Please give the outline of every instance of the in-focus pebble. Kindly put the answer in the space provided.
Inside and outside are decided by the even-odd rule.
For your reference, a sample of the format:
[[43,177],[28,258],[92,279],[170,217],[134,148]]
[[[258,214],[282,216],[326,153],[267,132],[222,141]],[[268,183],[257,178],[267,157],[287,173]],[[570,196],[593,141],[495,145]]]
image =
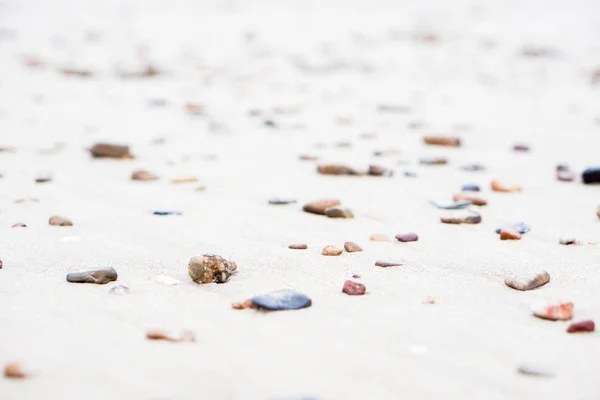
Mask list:
[[344,246],[345,250],[349,253],[356,252],[362,252],[363,250],[359,245],[353,242],[348,242],[350,241],[346,242],[345,241]]
[[352,212],[350,209],[339,206],[333,206],[335,207],[331,207],[324,210],[325,215],[330,218],[352,218],[354,217]]
[[49,220],[49,224],[55,226],[73,226],[73,222],[68,219],[64,217],[60,216],[52,216]]
[[115,285],[109,289],[109,294],[118,295],[126,295],[130,293],[130,289],[126,286],[122,285]]
[[107,268],[87,270],[82,270],[74,272],[67,274],[66,281],[74,283],[86,283],[101,284],[105,284],[109,282],[117,280],[118,275],[115,269],[111,267],[112,268]]
[[375,265],[381,267],[387,267],[400,266],[404,266],[405,264],[401,262],[397,261],[387,260],[378,260],[380,261],[376,261]]
[[459,147],[461,144],[460,138],[456,137],[440,136],[425,136],[423,139],[424,143],[430,145],[448,146],[453,147]]
[[285,289],[256,296],[251,299],[253,305],[258,308],[274,311],[285,310],[293,310],[305,308],[311,306],[312,302],[310,298],[304,294],[290,289]]
[[291,244],[287,247],[290,249],[302,250],[307,249],[307,245],[305,244]]
[[24,379],[28,377],[28,376],[22,369],[19,364],[15,363],[9,363],[5,365],[4,370],[4,377],[10,379]]
[[493,191],[499,192],[512,193],[516,192],[520,192],[522,189],[519,185],[512,183],[502,182],[497,180],[493,180],[491,183],[491,187]]
[[325,210],[332,207],[338,206],[342,203],[337,199],[324,199],[308,203],[303,206],[303,211],[314,214],[325,215]]
[[104,143],[96,143],[90,150],[92,156],[98,158],[108,158],[129,159],[134,158],[129,151],[129,146]]
[[595,325],[594,321],[590,320],[584,320],[586,321],[581,321],[570,324],[566,331],[569,333],[593,332],[595,331]]
[[131,176],[131,180],[140,181],[153,181],[158,179],[160,178],[156,175],[146,170],[137,170],[133,171]]
[[354,282],[350,280],[346,280],[343,286],[342,292],[347,294],[350,295],[362,295],[364,294],[366,290],[366,286],[360,283]]
[[505,280],[505,284],[510,287],[517,290],[522,291],[526,291],[535,289],[544,285],[550,281],[550,274],[546,271],[543,270],[538,272],[525,274],[514,275],[506,278]]
[[500,232],[500,239],[503,240],[520,240],[521,238],[521,234],[517,231],[513,229],[507,228],[502,228]]
[[409,233],[405,233],[396,235],[395,237],[398,241],[403,242],[409,242],[418,241],[418,235],[415,233],[411,232]]
[[574,307],[572,302],[558,302],[556,303],[548,303],[536,305],[533,308],[533,314],[538,317],[543,319],[554,320],[571,320],[573,313],[573,307]]
[[230,276],[236,272],[237,266],[235,262],[226,260],[220,256],[212,254],[205,254],[201,256],[192,257],[189,262],[188,267],[189,274],[193,281],[197,283],[219,283],[221,284],[227,282]]
[[341,255],[343,251],[340,249],[334,246],[329,245],[325,247],[324,247],[322,251],[322,255],[327,256],[337,256]]

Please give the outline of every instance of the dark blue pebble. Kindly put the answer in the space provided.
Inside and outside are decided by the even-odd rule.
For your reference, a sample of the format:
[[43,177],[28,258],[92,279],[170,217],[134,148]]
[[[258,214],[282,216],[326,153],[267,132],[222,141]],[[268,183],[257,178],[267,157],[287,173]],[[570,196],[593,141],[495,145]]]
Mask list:
[[292,310],[304,308],[311,306],[312,302],[308,296],[293,290],[285,289],[253,297],[251,302],[257,307],[269,310]]
[[404,170],[406,171],[403,171],[403,175],[406,177],[417,177],[417,176],[416,172],[408,170]]
[[462,186],[462,191],[473,191],[477,192],[480,191],[480,187],[478,185],[472,184],[467,184]]
[[518,223],[509,224],[497,229],[496,228],[496,233],[499,234],[501,230],[501,229],[506,228],[512,229],[517,231],[521,234],[525,234],[530,231],[531,227],[527,224],[523,222],[516,222]]
[[154,211],[153,214],[156,215],[164,216],[167,215],[182,215],[182,213],[178,211]]
[[589,168],[584,171],[583,170],[582,177],[583,181],[585,184],[596,183],[600,183],[600,167],[592,167],[594,168]]

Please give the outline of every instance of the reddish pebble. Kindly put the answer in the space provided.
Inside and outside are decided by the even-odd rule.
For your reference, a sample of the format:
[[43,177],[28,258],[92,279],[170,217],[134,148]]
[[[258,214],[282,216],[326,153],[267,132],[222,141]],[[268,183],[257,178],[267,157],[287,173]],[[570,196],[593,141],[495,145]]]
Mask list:
[[323,199],[308,203],[303,206],[303,211],[314,214],[325,215],[325,209],[337,206],[342,203],[337,199]]
[[293,249],[302,250],[307,249],[307,245],[305,244],[290,244],[288,247],[289,249]]
[[329,245],[322,249],[322,255],[327,256],[337,256],[341,255],[343,251],[340,249],[334,246]]
[[595,325],[594,321],[590,320],[584,320],[586,321],[582,321],[574,323],[573,323],[568,327],[567,332],[569,333],[590,332],[594,332],[595,330]]
[[354,274],[356,275],[351,276],[355,279],[357,279],[361,278],[360,275]]
[[521,235],[518,231],[511,229],[505,228],[500,231],[500,239],[503,240],[519,240],[521,239]]
[[364,294],[366,290],[366,286],[360,283],[352,282],[354,281],[346,280],[343,286],[342,292],[347,294],[350,295],[362,295]]
[[394,237],[399,241],[402,242],[410,242],[417,241],[418,239],[418,235],[415,233],[409,232],[411,233],[399,234]]
[[344,245],[345,250],[349,253],[356,252],[360,252],[364,250],[357,244],[353,242],[345,242]]

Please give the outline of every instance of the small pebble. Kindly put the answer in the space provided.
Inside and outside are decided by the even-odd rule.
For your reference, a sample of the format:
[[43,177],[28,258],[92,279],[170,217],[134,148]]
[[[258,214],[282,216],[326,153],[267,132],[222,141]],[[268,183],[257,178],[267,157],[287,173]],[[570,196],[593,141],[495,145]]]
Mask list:
[[408,170],[404,170],[403,173],[403,174],[405,177],[409,177],[414,178],[412,177],[417,177],[417,176],[416,172]]
[[322,255],[327,256],[337,256],[341,255],[343,251],[340,249],[334,246],[329,245],[325,247],[324,247],[322,251]]
[[375,233],[370,236],[370,240],[373,241],[385,241],[389,242],[390,240],[390,239],[387,235],[379,233]]
[[37,183],[47,183],[52,181],[52,177],[50,176],[40,176],[35,179],[36,184]]
[[109,282],[117,280],[118,274],[114,268],[101,268],[103,269],[86,270],[82,270],[74,272],[67,274],[66,281],[74,283],[86,283],[101,284],[105,284]]
[[466,184],[462,186],[461,190],[464,191],[473,191],[478,192],[480,191],[480,187],[478,185],[472,184]]
[[518,372],[522,374],[527,375],[542,377],[554,377],[555,373],[550,369],[544,366],[535,364],[523,364],[518,367]]
[[269,199],[268,203],[271,205],[284,205],[293,204],[297,202],[295,199],[287,198],[276,198],[278,197]]
[[264,125],[269,127],[276,128],[278,127],[278,125],[275,121],[271,120],[265,120],[263,123]]
[[324,175],[359,175],[359,172],[349,167],[343,165],[331,164],[326,165],[320,165],[316,168],[318,173]]
[[472,203],[472,205],[479,206],[483,206],[487,205],[487,201],[479,197],[473,195],[465,194],[456,194],[452,197],[454,201],[468,201]]
[[303,161],[317,161],[318,159],[318,157],[316,156],[304,154],[299,156],[299,159]]
[[570,182],[574,180],[575,180],[575,174],[571,171],[569,166],[561,164],[562,165],[557,165],[556,170],[556,174],[557,180],[566,182]]
[[485,167],[483,165],[479,164],[468,164],[461,166],[461,169],[465,171],[472,172],[484,171],[485,169]]
[[569,333],[592,332],[596,331],[595,330],[595,325],[594,321],[590,320],[584,320],[586,321],[582,321],[570,324],[566,331]]
[[425,165],[443,165],[447,164],[448,160],[446,158],[438,157],[429,157],[425,158],[421,158],[419,161],[420,164]]
[[342,203],[336,199],[323,199],[308,203],[303,206],[303,211],[310,213],[321,215],[325,215],[325,210],[332,207],[338,206]]
[[544,285],[550,281],[550,276],[548,272],[542,270],[538,272],[533,273],[523,274],[513,276],[505,278],[505,284],[510,287],[517,290],[522,291],[526,291],[535,289]]
[[170,181],[170,182],[174,184],[193,183],[198,182],[198,179],[194,177],[182,177],[180,178],[175,178]]
[[123,145],[119,145],[104,143],[96,143],[90,150],[93,157],[100,158],[111,158],[126,159],[130,159],[134,158],[129,152],[129,146]]
[[350,295],[364,295],[364,294],[366,290],[366,286],[360,283],[357,283],[350,280],[346,280],[343,286],[342,292],[347,294]]
[[543,319],[554,320],[552,321],[561,320],[571,320],[573,313],[573,302],[559,302],[557,303],[552,303],[537,305],[533,307],[533,314],[538,317]]
[[500,192],[510,193],[513,192],[520,192],[522,189],[519,185],[511,183],[507,183],[496,180],[491,181],[491,187],[493,191]]
[[133,171],[131,176],[131,180],[140,181],[153,181],[158,179],[160,178],[156,175],[148,171],[144,170],[136,170],[134,171]]
[[325,215],[330,218],[352,218],[354,217],[352,212],[350,209],[344,208],[340,206],[333,206],[335,207],[326,208],[324,211]]
[[159,210],[153,212],[153,215],[165,216],[170,215],[182,215],[182,212],[176,211]]
[[295,310],[310,307],[312,303],[311,299],[307,296],[294,290],[285,289],[253,297],[251,300],[253,305],[258,308],[275,311],[282,310]]
[[573,237],[568,236],[564,236],[559,238],[559,244],[564,245],[576,245],[583,244],[575,238]]
[[351,277],[355,279],[360,279],[361,277],[362,276],[356,274]]
[[401,242],[409,242],[418,241],[418,235],[415,233],[410,232],[410,233],[399,234],[395,236],[396,239]]
[[527,152],[531,149],[530,148],[528,145],[522,143],[518,143],[513,146],[513,150],[519,152]]
[[16,223],[11,226],[11,228],[23,227],[24,228],[28,226],[25,223],[19,222],[20,223]]
[[507,228],[502,228],[500,232],[500,239],[503,240],[520,240],[521,238],[521,234],[517,231],[513,229]]
[[224,259],[220,256],[212,254],[205,254],[201,256],[192,257],[189,262],[188,267],[189,274],[193,281],[197,283],[217,283],[221,284],[227,282],[230,276],[237,271],[237,265],[235,262]]
[[204,112],[204,107],[203,105],[198,103],[189,102],[185,104],[185,107],[188,113],[192,115],[202,115]]
[[0,258],[0,268],[1,270],[3,266],[3,262]]
[[424,143],[430,145],[448,146],[453,147],[460,147],[461,143],[460,139],[457,137],[435,136],[425,136],[423,139]]
[[350,241],[346,242],[345,241],[344,246],[345,250],[349,253],[356,252],[362,252],[363,250],[359,245],[353,242],[348,242]]
[[302,250],[307,249],[307,245],[305,244],[291,244],[287,247],[290,249]]
[[109,294],[118,295],[126,295],[130,293],[130,289],[126,286],[122,285],[118,285],[111,287],[109,290]]
[[23,198],[15,200],[15,203],[19,204],[26,203],[35,203],[39,202],[39,200],[35,198]]
[[375,265],[381,267],[404,266],[405,265],[404,263],[396,261],[380,260],[378,261],[376,261]]
[[392,170],[377,166],[373,165],[370,165],[367,174],[373,176],[386,176],[390,177],[394,175]]
[[151,330],[146,333],[146,338],[150,340],[162,340],[170,342],[196,342],[195,334],[190,331],[184,331],[180,337],[174,337],[170,335],[163,331],[155,330]]
[[476,224],[481,223],[482,219],[480,215],[465,215],[467,216],[455,217],[440,217],[440,221],[443,223],[452,224]]
[[173,286],[179,284],[180,282],[179,280],[169,276],[165,275],[159,275],[155,277],[155,281],[158,283],[166,285]]
[[466,201],[444,202],[439,202],[431,200],[430,203],[436,207],[442,209],[462,209],[467,207],[472,204],[471,203],[470,201]]
[[517,222],[515,223],[509,224],[502,227],[496,229],[496,234],[500,234],[503,229],[509,229],[514,230],[521,234],[525,234],[529,232],[531,228],[529,225],[523,222]]
[[15,363],[10,363],[5,365],[4,370],[4,377],[10,379],[24,379],[28,377],[28,376],[22,369],[19,364]]
[[49,220],[49,224],[55,226],[73,226],[73,223],[68,219],[64,217],[58,216],[52,216]]
[[592,167],[594,168],[589,168],[583,171],[582,176],[583,182],[586,184],[596,183],[600,183],[600,167]]

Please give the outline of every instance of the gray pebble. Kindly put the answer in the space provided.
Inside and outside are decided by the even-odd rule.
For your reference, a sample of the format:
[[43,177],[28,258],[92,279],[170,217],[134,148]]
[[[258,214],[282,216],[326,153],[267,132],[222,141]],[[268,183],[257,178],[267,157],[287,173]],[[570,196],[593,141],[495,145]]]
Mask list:
[[109,282],[117,280],[117,271],[113,268],[103,268],[105,269],[86,270],[82,270],[74,272],[67,274],[66,278],[68,282],[77,283],[86,283],[105,284]]

